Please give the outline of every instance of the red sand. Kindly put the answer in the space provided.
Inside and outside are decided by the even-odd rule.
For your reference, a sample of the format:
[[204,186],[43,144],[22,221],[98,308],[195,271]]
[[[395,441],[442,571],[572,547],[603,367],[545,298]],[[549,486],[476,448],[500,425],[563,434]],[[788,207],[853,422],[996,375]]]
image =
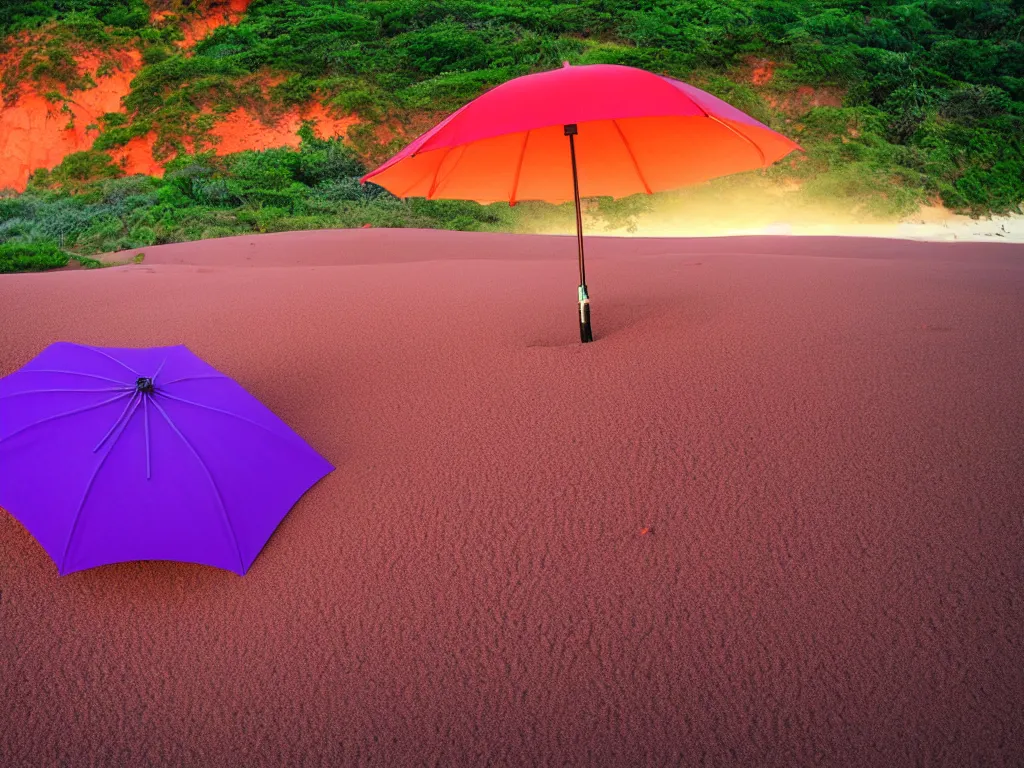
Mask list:
[[205,567],[153,562],[115,565],[58,578],[53,564],[13,517],[0,516],[0,764],[108,764],[273,765],[321,764],[862,765],[1018,765],[1024,762],[1024,377],[1024,250],[1020,246],[825,239],[593,240],[588,264],[597,342],[577,344],[573,239],[369,230],[249,237],[146,249],[146,263],[103,270],[0,277],[0,375],[10,373],[56,339],[111,345],[185,344],[245,385],[339,467],[296,505],[245,578]]

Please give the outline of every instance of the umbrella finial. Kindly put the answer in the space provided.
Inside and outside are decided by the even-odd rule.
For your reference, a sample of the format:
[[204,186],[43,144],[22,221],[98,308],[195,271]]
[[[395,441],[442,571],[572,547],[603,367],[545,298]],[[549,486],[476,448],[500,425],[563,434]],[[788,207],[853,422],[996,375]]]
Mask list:
[[139,377],[136,382],[136,391],[145,394],[151,394],[154,390],[154,385],[152,379],[147,377]]
[[562,63],[563,68],[568,68],[571,66],[569,61],[568,60],[564,60]]

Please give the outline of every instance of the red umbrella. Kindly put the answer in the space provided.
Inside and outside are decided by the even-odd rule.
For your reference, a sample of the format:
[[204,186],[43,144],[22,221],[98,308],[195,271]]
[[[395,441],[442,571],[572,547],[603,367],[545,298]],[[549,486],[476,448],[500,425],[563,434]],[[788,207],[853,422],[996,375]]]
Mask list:
[[581,342],[593,340],[585,272],[580,197],[605,196],[620,197],[642,192],[654,193],[772,164],[800,146],[716,97],[683,82],[635,68],[613,65],[569,66],[566,61],[563,68],[520,77],[493,88],[444,120],[361,180],[374,182],[401,198],[464,199],[482,202],[540,200],[556,203],[575,200],[580,280],[578,293]]

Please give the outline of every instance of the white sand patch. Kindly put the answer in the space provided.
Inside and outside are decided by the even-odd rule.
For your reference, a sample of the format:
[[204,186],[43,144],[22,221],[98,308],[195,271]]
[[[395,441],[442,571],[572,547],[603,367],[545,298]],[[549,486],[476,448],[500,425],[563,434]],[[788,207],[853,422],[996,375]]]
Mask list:
[[1024,213],[975,219],[968,216],[954,214],[939,206],[927,206],[900,221],[861,223],[850,221],[779,220],[770,222],[754,219],[749,226],[738,226],[733,222],[700,220],[672,221],[662,216],[655,220],[642,214],[638,218],[636,231],[630,233],[624,228],[608,229],[598,232],[591,230],[587,234],[644,237],[708,237],[764,235],[875,237],[930,241],[984,241],[1024,243]]
[[1024,215],[1020,214],[977,219],[945,212],[944,216],[932,209],[923,209],[919,213],[902,221],[882,224],[789,224],[781,222],[758,229],[746,230],[733,229],[723,234],[730,235],[753,234],[807,235],[832,235],[891,238],[932,241],[996,241],[1024,243]]

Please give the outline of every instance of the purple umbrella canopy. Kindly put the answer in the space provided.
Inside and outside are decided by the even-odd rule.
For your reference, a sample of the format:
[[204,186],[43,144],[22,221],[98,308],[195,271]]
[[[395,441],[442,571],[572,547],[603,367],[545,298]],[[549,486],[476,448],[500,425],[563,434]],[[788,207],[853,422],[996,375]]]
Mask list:
[[0,505],[18,519],[57,564],[60,575],[111,563],[139,560],[175,560],[209,565],[244,575],[285,515],[305,492],[335,468],[238,383],[181,346],[141,349],[103,348],[62,342],[52,344],[19,370],[0,380]]

